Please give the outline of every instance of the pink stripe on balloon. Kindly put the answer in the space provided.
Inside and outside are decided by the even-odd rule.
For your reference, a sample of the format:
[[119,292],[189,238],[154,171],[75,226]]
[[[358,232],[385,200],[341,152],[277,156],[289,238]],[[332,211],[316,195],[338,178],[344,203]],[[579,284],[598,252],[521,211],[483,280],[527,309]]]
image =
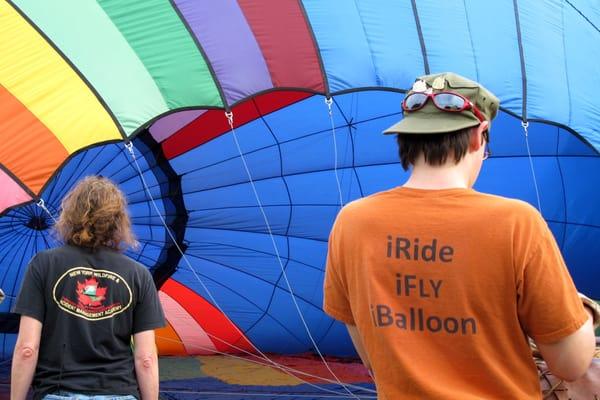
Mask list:
[[159,291],[159,296],[166,318],[181,339],[188,355],[208,355],[216,353],[216,349],[213,343],[204,330],[194,319],[178,302],[162,291]]
[[30,195],[4,171],[0,168],[0,187],[2,191],[2,195],[0,195],[0,213],[12,206],[20,204],[28,201],[32,199]]

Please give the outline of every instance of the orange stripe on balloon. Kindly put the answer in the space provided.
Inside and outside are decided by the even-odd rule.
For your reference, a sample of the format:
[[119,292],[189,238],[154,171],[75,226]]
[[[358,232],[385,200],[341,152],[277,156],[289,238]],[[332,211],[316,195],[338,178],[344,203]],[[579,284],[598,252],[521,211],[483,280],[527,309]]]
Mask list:
[[4,87],[0,84],[0,162],[34,193],[38,193],[42,187],[54,172],[68,156],[67,151],[53,133],[15,97]]
[[156,345],[157,345],[159,355],[164,356],[168,355],[171,356],[184,356],[188,355],[182,342],[180,338],[170,323],[167,320],[167,324],[165,327],[155,330]]

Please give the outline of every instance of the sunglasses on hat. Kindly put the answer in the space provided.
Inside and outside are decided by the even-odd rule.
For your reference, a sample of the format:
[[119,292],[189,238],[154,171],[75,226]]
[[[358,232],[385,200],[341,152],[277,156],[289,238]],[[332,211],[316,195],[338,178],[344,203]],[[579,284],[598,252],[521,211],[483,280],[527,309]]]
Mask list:
[[412,92],[406,96],[402,103],[402,110],[409,112],[416,111],[424,107],[428,100],[431,98],[436,108],[446,112],[461,112],[467,110],[472,112],[479,120],[481,122],[485,121],[486,119],[479,109],[468,99],[461,94],[449,91],[443,91],[441,92],[430,93],[420,92]]

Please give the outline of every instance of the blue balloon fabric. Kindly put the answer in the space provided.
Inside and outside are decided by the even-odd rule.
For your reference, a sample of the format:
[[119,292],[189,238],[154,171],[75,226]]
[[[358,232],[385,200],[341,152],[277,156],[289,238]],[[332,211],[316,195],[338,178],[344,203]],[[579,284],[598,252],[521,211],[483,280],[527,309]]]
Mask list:
[[[155,273],[155,277],[172,277],[216,304],[261,351],[280,353],[297,353],[315,350],[309,333],[322,353],[336,355],[352,355],[353,348],[343,326],[322,313],[322,283],[329,230],[342,204],[400,184],[408,177],[399,164],[395,139],[380,132],[401,118],[399,106],[404,94],[386,91],[364,91],[335,96],[331,120],[323,96],[315,95],[236,128],[236,135],[251,178],[246,171],[232,132],[228,132],[169,161],[159,156],[148,132],[132,142],[147,185],[170,230],[181,240],[186,258],[181,259],[147,194],[134,162],[122,143],[92,148],[74,157],[58,172],[42,195],[51,214],[57,215],[63,195],[84,175],[99,174],[114,180],[125,191],[134,228],[141,244],[137,251],[128,253]],[[600,256],[600,209],[592,206],[600,201],[600,156],[572,132],[551,124],[532,123],[529,128],[529,142],[542,213],[551,227],[579,290],[593,297],[600,298],[600,285],[592,262]],[[476,189],[522,199],[538,207],[536,188],[520,119],[502,111],[494,124],[491,136],[492,157],[485,162]],[[10,297],[1,307],[5,313],[11,309],[26,263],[36,252],[56,245],[51,233],[52,219],[35,204],[12,210],[0,220],[0,238],[4,244],[0,261],[1,284]],[[14,334],[5,337],[4,352],[10,352]]]

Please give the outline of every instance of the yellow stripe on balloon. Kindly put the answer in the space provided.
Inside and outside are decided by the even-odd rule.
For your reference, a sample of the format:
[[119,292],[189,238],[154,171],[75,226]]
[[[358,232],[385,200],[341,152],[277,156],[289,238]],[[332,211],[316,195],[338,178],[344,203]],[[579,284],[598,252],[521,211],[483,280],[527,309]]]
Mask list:
[[115,123],[91,90],[78,75],[39,33],[14,9],[6,1],[0,1],[0,83],[4,86],[40,120],[57,138],[70,154],[86,146],[103,141],[118,139],[122,137]]

